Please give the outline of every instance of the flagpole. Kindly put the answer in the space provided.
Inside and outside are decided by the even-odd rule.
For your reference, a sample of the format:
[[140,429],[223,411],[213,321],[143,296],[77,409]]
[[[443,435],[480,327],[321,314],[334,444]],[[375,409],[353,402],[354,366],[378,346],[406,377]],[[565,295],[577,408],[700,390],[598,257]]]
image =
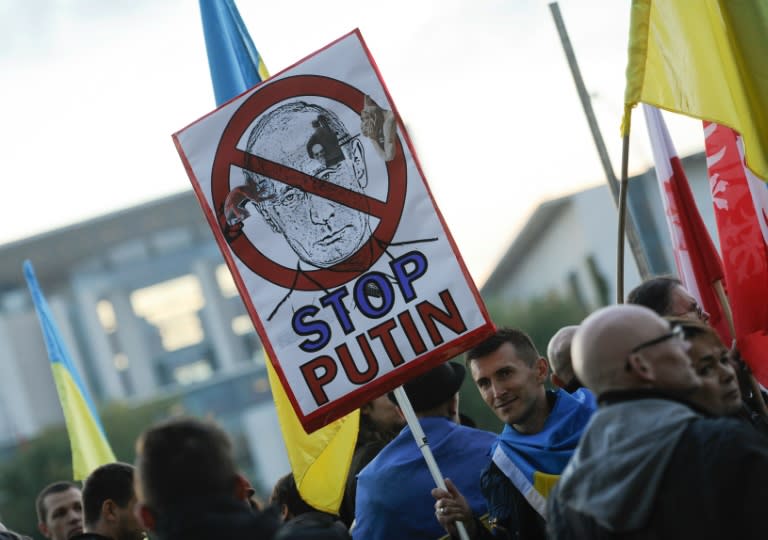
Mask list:
[[[624,304],[624,242],[626,222],[627,195],[628,193],[628,165],[629,143],[629,133],[623,136],[622,147],[622,160],[621,173],[620,194],[618,211],[617,262],[617,304]],[[643,280],[647,277],[643,275]]]
[[[435,460],[428,443],[427,438],[422,429],[408,397],[402,386],[395,388],[394,393],[397,402],[404,416],[414,438],[421,451],[429,470],[436,485],[439,489],[448,490],[438,465]],[[461,521],[456,521],[455,523],[459,536],[463,540],[470,540],[464,525]]]
[[[614,202],[618,208],[620,225],[619,250],[617,254],[617,296],[619,303],[623,303],[623,279],[624,253],[623,238],[625,233],[636,262],[641,278],[645,280],[651,276],[649,262],[630,209],[629,220],[625,217],[627,213],[626,202],[622,205],[621,188],[613,170],[608,153],[593,111],[590,98],[585,86],[557,2],[551,2],[549,6],[562,43],[563,48],[599,155]],[[622,196],[626,201],[626,193]],[[629,147],[627,139],[625,146]],[[626,184],[624,178],[622,182]]]

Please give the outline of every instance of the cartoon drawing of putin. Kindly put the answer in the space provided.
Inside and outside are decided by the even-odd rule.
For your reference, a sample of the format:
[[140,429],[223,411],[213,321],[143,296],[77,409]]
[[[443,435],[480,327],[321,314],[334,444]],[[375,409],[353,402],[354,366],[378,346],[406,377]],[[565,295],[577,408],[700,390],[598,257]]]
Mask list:
[[[241,226],[242,222],[251,215],[249,208],[252,204],[273,231],[282,235],[301,261],[316,268],[336,267],[359,251],[372,234],[367,213],[335,201],[245,169],[245,184],[231,190],[225,201],[225,217],[229,227]],[[261,116],[249,134],[246,150],[248,154],[265,158],[332,184],[362,194],[368,180],[363,146],[358,137],[352,136],[336,114],[320,106],[300,101],[295,101],[281,105]]]

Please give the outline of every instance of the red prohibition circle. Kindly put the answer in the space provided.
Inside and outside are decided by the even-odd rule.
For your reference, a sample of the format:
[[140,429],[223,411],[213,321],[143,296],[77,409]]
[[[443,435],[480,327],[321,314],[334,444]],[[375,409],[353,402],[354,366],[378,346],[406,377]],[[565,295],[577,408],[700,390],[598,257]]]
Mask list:
[[[335,79],[313,75],[302,75],[282,79],[268,84],[248,98],[232,116],[221,137],[214,159],[212,171],[212,196],[218,224],[224,223],[224,204],[231,187],[229,182],[231,166],[252,170],[257,163],[258,172],[275,180],[293,185],[318,196],[328,197],[379,219],[368,240],[346,260],[328,268],[309,270],[286,267],[268,258],[243,233],[229,240],[229,245],[238,257],[250,270],[276,285],[289,289],[308,291],[332,288],[352,280],[365,271],[379,259],[391,241],[398,227],[405,203],[407,180],[405,157],[399,137],[396,138],[396,150],[394,159],[386,163],[388,185],[386,201],[381,201],[313,177],[238,149],[237,144],[254,119],[279,102],[302,97],[321,97],[336,101],[346,106],[359,115],[363,108],[365,94],[356,88]],[[363,259],[369,262],[363,267],[351,268],[347,261]]]

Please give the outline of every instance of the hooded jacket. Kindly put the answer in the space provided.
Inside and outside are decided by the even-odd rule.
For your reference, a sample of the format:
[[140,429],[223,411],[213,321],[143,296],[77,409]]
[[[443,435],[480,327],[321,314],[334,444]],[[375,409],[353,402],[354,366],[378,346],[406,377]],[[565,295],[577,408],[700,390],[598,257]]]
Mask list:
[[560,539],[669,538],[766,538],[768,527],[763,526],[764,502],[768,493],[768,450],[761,437],[751,428],[731,419],[704,417],[687,404],[656,393],[632,392],[606,395],[588,427],[571,461],[564,471],[548,502],[548,537]]

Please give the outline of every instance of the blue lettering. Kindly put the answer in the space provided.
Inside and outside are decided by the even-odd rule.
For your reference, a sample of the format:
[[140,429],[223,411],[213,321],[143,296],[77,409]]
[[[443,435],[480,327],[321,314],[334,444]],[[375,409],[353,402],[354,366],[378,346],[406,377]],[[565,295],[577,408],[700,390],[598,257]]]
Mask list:
[[[394,302],[394,290],[390,282],[384,274],[377,272],[372,272],[362,276],[355,284],[354,293],[355,302],[363,314],[369,318],[380,318],[386,315],[392,309]],[[381,301],[381,305],[377,307],[373,305],[370,300],[371,296],[380,297]]]
[[345,334],[347,335],[354,331],[355,328],[350,318],[347,310],[343,303],[342,299],[348,295],[348,290],[344,287],[337,290],[321,298],[320,303],[326,307],[330,305],[332,308]]
[[[415,290],[412,284],[414,281],[424,275],[428,267],[428,263],[426,257],[420,252],[416,251],[412,251],[390,262],[390,265],[402,294],[405,301],[409,302],[417,297]],[[411,262],[414,266],[410,272],[404,267]]]
[[306,352],[314,352],[318,351],[327,345],[331,338],[331,330],[328,324],[321,320],[315,320],[307,321],[307,317],[312,317],[317,314],[320,308],[311,305],[307,305],[296,311],[292,319],[292,325],[293,329],[298,335],[305,336],[317,335],[316,339],[306,339],[299,344],[299,347]]

